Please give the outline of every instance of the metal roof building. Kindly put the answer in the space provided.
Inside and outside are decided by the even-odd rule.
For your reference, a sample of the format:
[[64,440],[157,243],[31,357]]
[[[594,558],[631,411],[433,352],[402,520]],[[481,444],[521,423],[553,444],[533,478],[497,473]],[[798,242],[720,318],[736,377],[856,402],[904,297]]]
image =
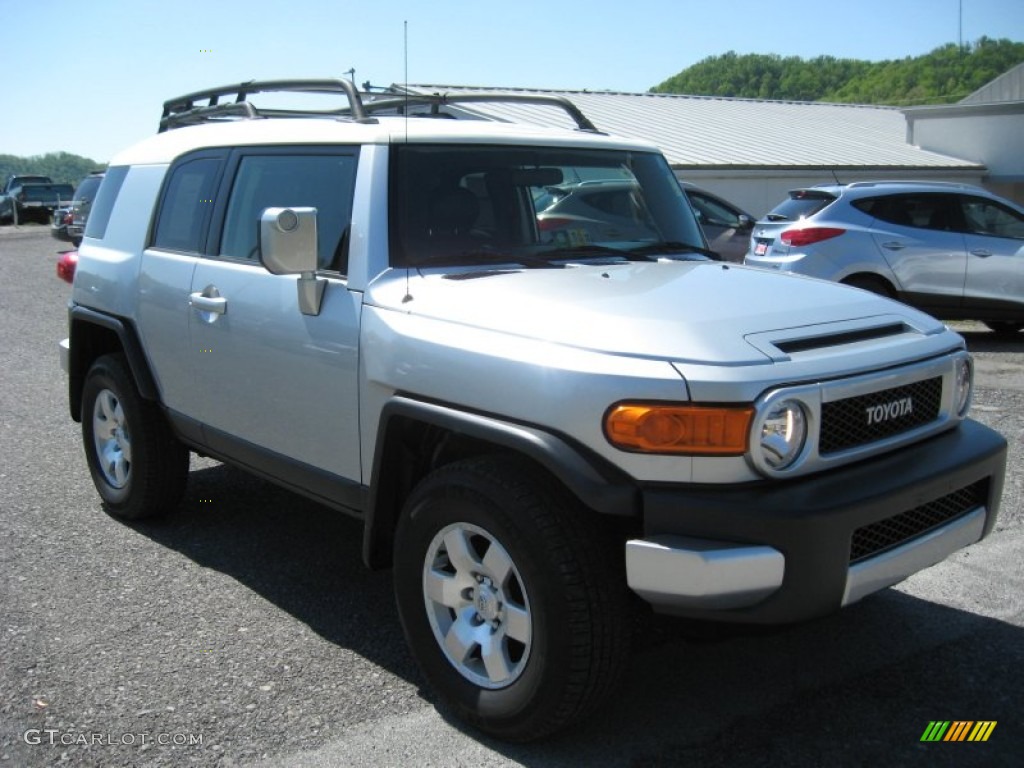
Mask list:
[[[924,149],[908,140],[908,117],[900,108],[809,102],[788,102],[684,95],[472,87],[441,85],[417,85],[408,87],[415,93],[470,93],[485,90],[524,94],[555,94],[572,100],[603,132],[648,140],[658,145],[680,177],[709,188],[759,216],[775,205],[790,188],[826,182],[913,178],[982,184],[989,171],[985,161],[942,150]],[[458,117],[529,123],[546,126],[575,127],[558,109],[530,104],[476,104],[449,109]]]

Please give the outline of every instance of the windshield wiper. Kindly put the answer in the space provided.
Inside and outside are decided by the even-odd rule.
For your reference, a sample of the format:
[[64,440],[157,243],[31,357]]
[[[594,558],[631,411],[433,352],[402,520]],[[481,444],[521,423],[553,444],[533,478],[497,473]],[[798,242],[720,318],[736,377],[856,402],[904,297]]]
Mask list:
[[490,265],[508,263],[530,268],[564,268],[563,264],[553,263],[547,259],[527,254],[514,254],[498,251],[481,249],[439,253],[411,261],[410,266],[417,267],[432,265],[457,266],[473,266],[477,264],[485,264]]
[[661,241],[631,248],[628,253],[640,256],[652,257],[663,256],[680,260],[679,256],[687,256],[700,255],[715,260],[721,260],[721,256],[718,252],[699,246],[673,241]]
[[558,258],[565,258],[578,257],[582,258],[608,256],[631,261],[648,260],[642,253],[634,253],[632,249],[624,250],[596,244],[560,247],[543,252],[547,257]]

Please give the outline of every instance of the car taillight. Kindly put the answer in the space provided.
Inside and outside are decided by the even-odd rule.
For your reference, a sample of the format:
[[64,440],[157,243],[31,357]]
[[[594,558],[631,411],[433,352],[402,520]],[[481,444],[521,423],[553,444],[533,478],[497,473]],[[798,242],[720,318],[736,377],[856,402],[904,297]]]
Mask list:
[[787,230],[782,233],[779,238],[784,245],[799,247],[806,246],[839,236],[845,233],[846,230],[841,228],[819,227],[807,227],[807,228]]
[[56,273],[59,278],[69,283],[73,283],[73,281],[78,259],[78,254],[77,250],[69,250],[61,253],[56,265]]
[[557,230],[565,228],[569,226],[573,223],[573,219],[554,217],[548,217],[546,218],[538,219],[538,229],[543,232]]

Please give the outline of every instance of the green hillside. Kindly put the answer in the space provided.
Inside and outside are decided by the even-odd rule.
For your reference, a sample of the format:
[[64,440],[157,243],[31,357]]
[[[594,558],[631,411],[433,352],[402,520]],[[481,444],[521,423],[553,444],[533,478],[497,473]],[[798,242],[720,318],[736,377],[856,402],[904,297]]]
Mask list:
[[651,92],[783,100],[818,101],[905,106],[956,102],[1020,63],[1024,61],[1024,43],[983,37],[973,44],[964,45],[948,44],[921,56],[877,62],[822,56],[807,60],[770,54],[739,54],[732,52],[706,58],[652,88]]
[[91,171],[105,168],[105,164],[67,152],[55,152],[40,156],[22,157],[0,153],[0,188],[10,174],[33,174],[49,176],[54,182],[76,184]]

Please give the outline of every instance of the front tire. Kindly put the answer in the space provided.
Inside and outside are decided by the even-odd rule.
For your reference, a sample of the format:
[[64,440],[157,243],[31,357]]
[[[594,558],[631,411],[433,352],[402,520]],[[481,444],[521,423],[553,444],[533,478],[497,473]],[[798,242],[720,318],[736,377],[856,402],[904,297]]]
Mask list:
[[396,534],[394,568],[396,598],[406,638],[427,679],[464,720],[488,733],[507,740],[524,741],[540,738],[580,720],[597,707],[617,684],[628,657],[629,610],[621,550],[601,534],[600,524],[540,469],[520,458],[491,456],[458,462],[436,470],[416,487],[407,502]]
[[116,517],[134,519],[164,515],[179,505],[186,484],[190,453],[173,435],[162,412],[156,404],[141,398],[123,356],[114,354],[99,357],[87,372],[83,388],[81,421],[86,459],[95,486],[107,510]]

